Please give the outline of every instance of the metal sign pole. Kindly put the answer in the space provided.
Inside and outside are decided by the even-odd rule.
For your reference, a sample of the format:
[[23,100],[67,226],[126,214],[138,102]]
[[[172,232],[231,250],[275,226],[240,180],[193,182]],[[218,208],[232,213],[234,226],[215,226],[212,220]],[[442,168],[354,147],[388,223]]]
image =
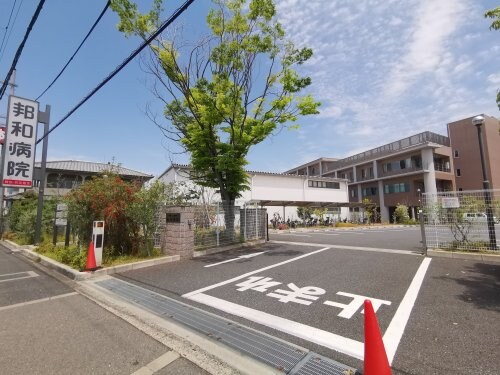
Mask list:
[[46,109],[45,112],[39,112],[39,119],[38,121],[44,124],[44,134],[42,152],[41,169],[41,173],[39,189],[38,197],[37,216],[35,231],[34,243],[37,244],[40,242],[40,239],[42,223],[43,203],[44,196],[46,168],[47,151],[48,145],[48,136],[50,116],[50,105],[46,105]]

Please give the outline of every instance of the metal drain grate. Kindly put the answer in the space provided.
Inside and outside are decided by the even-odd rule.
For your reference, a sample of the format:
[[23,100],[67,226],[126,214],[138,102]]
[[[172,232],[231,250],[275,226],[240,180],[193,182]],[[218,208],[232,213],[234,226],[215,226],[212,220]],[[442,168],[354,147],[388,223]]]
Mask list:
[[290,372],[290,375],[360,375],[360,373],[355,369],[344,365],[340,363],[323,356],[321,356],[315,353],[311,352]]
[[216,340],[241,351],[271,366],[287,373],[305,357],[306,353],[271,337],[230,322],[224,319],[210,315],[202,311],[140,287],[114,279],[96,282],[96,284],[137,305],[157,315],[175,320],[209,336]]
[[353,375],[358,374],[356,370],[314,353],[307,353],[273,337],[250,329],[182,303],[149,290],[117,279],[109,279],[96,282],[99,286],[112,292],[123,299],[149,311],[158,316],[175,320],[214,339],[284,372],[296,375]]

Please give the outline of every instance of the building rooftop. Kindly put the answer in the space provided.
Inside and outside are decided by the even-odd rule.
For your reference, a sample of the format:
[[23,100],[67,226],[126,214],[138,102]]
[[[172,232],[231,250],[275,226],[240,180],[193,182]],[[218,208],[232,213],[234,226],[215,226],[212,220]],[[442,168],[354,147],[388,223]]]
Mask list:
[[[46,168],[51,170],[66,171],[78,172],[95,173],[99,173],[111,170],[118,175],[134,177],[139,177],[147,179],[153,178],[153,175],[148,174],[138,171],[122,167],[122,166],[109,163],[101,163],[84,161],[70,160],[62,160],[58,161],[46,161]],[[41,168],[41,162],[35,162],[35,168]]]

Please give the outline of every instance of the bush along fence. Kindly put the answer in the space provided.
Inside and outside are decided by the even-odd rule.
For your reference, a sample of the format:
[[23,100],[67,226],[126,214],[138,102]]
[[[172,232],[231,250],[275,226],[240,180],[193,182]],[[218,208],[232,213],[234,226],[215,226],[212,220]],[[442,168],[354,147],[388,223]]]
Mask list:
[[449,192],[435,193],[437,194],[426,193],[422,194],[422,215],[424,224],[426,244],[427,248],[438,249],[468,251],[499,251],[498,239],[500,232],[499,220],[500,216],[500,190],[484,190]]

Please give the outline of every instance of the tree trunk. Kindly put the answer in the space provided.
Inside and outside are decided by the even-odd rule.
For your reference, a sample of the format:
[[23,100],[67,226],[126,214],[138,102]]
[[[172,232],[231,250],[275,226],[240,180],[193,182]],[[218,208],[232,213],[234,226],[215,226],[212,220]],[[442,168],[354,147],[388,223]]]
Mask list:
[[222,205],[224,213],[225,226],[226,228],[225,233],[225,237],[229,242],[234,242],[235,238],[235,201],[230,199],[222,200]]

